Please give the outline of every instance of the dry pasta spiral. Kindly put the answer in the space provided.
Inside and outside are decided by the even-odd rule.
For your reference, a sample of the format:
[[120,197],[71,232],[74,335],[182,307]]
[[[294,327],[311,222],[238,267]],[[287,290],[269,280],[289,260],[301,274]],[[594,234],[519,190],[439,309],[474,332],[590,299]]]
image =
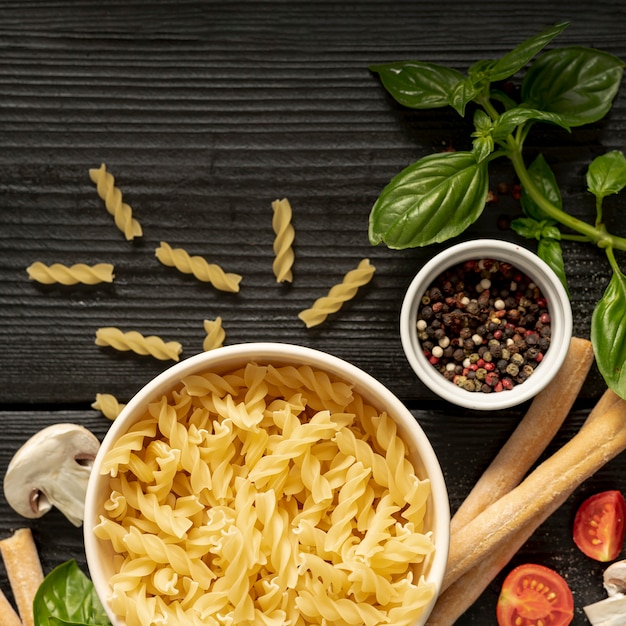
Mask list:
[[69,266],[58,263],[54,263],[48,266],[41,262],[34,262],[26,270],[31,279],[44,284],[49,284],[60,283],[64,285],[74,285],[80,283],[90,285],[106,282],[111,283],[114,277],[113,271],[114,267],[112,264],[102,263],[91,265],[80,263]]
[[132,351],[141,355],[150,355],[160,360],[179,360],[179,356],[182,351],[182,347],[180,343],[175,341],[166,342],[156,335],[145,336],[136,331],[123,332],[119,328],[113,327],[102,327],[97,330],[95,344],[101,346],[109,346],[119,351]]
[[113,421],[125,406],[125,404],[121,404],[114,395],[110,394],[97,393],[95,400],[91,405],[93,409],[98,410],[107,418]]
[[114,218],[115,223],[119,230],[124,233],[127,240],[131,240],[142,235],[142,229],[140,224],[132,215],[132,210],[130,206],[122,200],[122,193],[115,185],[115,179],[106,169],[104,162],[98,169],[93,168],[89,170],[89,175],[91,179],[96,185],[98,195],[105,203],[106,209]]
[[206,333],[206,336],[203,342],[203,351],[209,351],[223,346],[223,345],[226,334],[222,326],[222,320],[219,316],[212,320],[205,319],[203,322],[203,326]]
[[350,271],[345,275],[341,283],[334,285],[329,291],[327,295],[319,298],[314,302],[311,308],[302,311],[297,315],[306,325],[309,328],[320,324],[331,314],[336,312],[342,307],[344,303],[353,298],[356,294],[359,288],[369,283],[372,278],[375,271],[375,266],[371,265],[368,259],[364,259],[358,264],[357,268]]
[[[350,385],[306,366],[250,364],[222,375],[209,372],[184,378],[179,387],[148,405],[142,419],[105,454],[101,471],[109,475],[109,495],[94,534],[115,549],[111,607],[130,626],[163,622],[174,625],[281,626],[286,623],[303,626],[324,624],[342,626],[411,626],[434,596],[434,584],[424,582],[424,562],[433,549],[431,533],[424,526],[430,483],[419,478],[384,414],[369,405]],[[402,469],[412,475],[407,485],[420,484],[422,489],[399,495],[395,484]],[[404,513],[413,509],[416,513],[408,520]]]
[[201,281],[210,283],[218,290],[235,293],[239,291],[239,286],[242,276],[234,273],[227,273],[217,264],[208,263],[203,257],[197,256],[190,256],[183,248],[173,248],[165,242],[161,242],[159,247],[155,250],[155,255],[160,262],[169,267],[174,267],[183,273],[191,274]]
[[273,214],[272,224],[275,235],[273,246],[275,256],[272,267],[277,282],[292,282],[293,278],[292,268],[294,261],[294,254],[292,246],[295,236],[295,232],[291,223],[292,215],[291,205],[287,199],[283,198],[282,200],[276,200],[272,202]]

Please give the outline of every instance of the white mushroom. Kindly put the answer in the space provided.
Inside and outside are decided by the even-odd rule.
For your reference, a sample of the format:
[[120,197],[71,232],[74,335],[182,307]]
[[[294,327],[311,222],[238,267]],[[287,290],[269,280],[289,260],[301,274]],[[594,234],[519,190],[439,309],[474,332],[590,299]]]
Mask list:
[[603,584],[609,596],[626,593],[626,560],[619,561],[616,561],[606,568],[603,577]]
[[17,513],[27,518],[39,518],[54,506],[62,512],[73,525],[80,526],[83,520],[86,489],[92,465],[100,444],[96,436],[87,429],[79,425],[67,423],[61,423],[44,428],[27,440],[15,454],[9,464],[4,479],[4,492],[7,502]]
[[613,563],[605,569],[603,577],[603,584],[607,592],[609,597],[589,605],[583,607],[585,614],[590,622],[593,626],[623,626],[626,622],[626,577],[626,560],[621,560]]

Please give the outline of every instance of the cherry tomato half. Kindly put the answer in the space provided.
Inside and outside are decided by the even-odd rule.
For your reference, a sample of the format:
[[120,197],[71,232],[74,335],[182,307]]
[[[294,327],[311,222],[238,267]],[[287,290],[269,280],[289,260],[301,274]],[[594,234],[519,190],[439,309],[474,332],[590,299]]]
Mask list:
[[582,503],[577,512],[574,520],[573,533],[574,542],[582,552],[591,558],[603,562],[614,560],[620,553],[624,542],[626,514],[626,504],[620,491],[610,490],[593,495]]
[[530,625],[548,624],[552,626],[567,626],[573,620],[574,608],[573,596],[565,580],[554,570],[538,564],[523,564],[513,569],[504,580],[498,601],[496,613],[499,626],[514,626],[518,624]]

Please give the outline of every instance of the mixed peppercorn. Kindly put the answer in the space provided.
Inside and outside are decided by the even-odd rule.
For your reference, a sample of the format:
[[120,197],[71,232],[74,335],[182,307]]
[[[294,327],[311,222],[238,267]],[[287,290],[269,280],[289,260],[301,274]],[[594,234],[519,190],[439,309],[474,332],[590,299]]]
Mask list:
[[526,380],[540,363],[549,347],[551,334],[550,317],[545,297],[529,277],[508,263],[488,258],[467,261],[444,271],[436,278],[423,295],[417,312],[417,332],[424,354],[431,364],[447,379],[467,391],[488,393],[509,390]]

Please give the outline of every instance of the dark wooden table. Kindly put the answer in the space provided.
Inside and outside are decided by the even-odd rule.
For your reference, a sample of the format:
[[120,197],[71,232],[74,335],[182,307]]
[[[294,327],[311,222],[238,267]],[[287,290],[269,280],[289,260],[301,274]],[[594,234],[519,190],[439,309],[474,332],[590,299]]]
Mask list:
[[[227,344],[255,341],[283,341],[310,346],[344,358],[376,376],[407,404],[428,434],[443,466],[453,511],[513,429],[525,407],[487,415],[464,411],[437,400],[413,375],[399,343],[398,320],[403,294],[414,274],[440,247],[398,252],[368,244],[367,219],[374,200],[391,177],[419,156],[448,147],[467,149],[470,126],[451,110],[408,111],[391,101],[367,66],[371,64],[412,58],[451,65],[464,72],[475,59],[496,57],[545,27],[564,20],[572,23],[555,44],[595,46],[626,59],[626,24],[623,3],[615,1],[408,2],[364,1],[285,2],[63,1],[52,3],[27,0],[0,3],[0,474],[20,444],[45,425],[64,421],[84,424],[101,438],[111,423],[90,406],[97,393],[113,393],[123,402],[170,363],[95,346],[95,329],[113,325],[182,342],[184,358],[202,351],[203,319],[222,316]],[[626,456],[616,458],[585,484],[534,535],[510,565],[533,560],[557,569],[570,582],[576,601],[576,624],[586,623],[581,606],[604,597],[600,565],[581,555],[571,540],[572,515],[583,498],[605,488],[626,489]],[[622,89],[608,118],[570,134],[554,129],[537,130],[528,141],[530,152],[541,150],[556,171],[568,211],[592,220],[593,203],[585,188],[584,173],[591,158],[605,151],[625,148],[626,88]],[[0,495],[0,536],[24,525],[33,528],[45,571],[72,557],[85,569],[81,532],[55,511],[35,522],[19,518]],[[591,311],[609,279],[609,269],[602,253],[577,243],[563,249],[571,283],[576,335],[588,338]],[[162,239],[243,275],[240,294],[225,294],[159,264],[153,253]],[[374,279],[354,300],[316,329],[307,330],[297,315],[366,256],[377,268]],[[117,279],[110,285],[62,287],[30,282],[25,268],[37,259],[46,263],[113,262]],[[277,284],[272,273],[271,201],[285,196],[292,202],[296,235],[293,285]],[[127,243],[103,207],[87,172],[105,162],[145,231],[143,238]],[[519,213],[519,204],[504,194],[463,237],[489,236],[517,240],[502,224]],[[594,369],[566,424],[546,453],[553,451],[574,433],[605,387]],[[497,578],[459,624],[492,624],[502,576]],[[623,196],[607,203],[612,229],[621,230],[626,207]],[[511,169],[494,170],[492,184],[515,182]],[[4,569],[0,571],[0,587],[10,593]]]

